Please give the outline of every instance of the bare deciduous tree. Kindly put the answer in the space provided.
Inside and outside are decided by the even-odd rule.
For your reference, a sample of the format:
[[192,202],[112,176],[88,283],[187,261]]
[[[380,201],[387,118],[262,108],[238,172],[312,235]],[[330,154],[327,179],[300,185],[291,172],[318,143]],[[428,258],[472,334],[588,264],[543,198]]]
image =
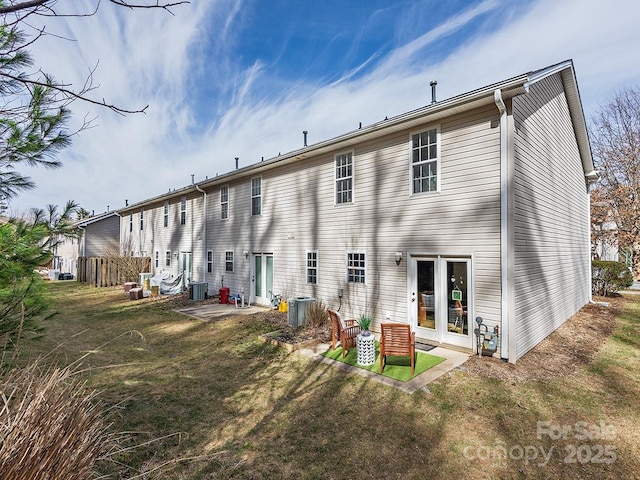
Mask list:
[[611,216],[616,225],[617,236],[619,247],[631,248],[633,255],[633,274],[636,279],[640,278],[640,88],[626,88],[618,93],[609,103],[604,105],[592,120],[591,135],[595,164],[601,175],[600,187],[602,200],[610,209]]

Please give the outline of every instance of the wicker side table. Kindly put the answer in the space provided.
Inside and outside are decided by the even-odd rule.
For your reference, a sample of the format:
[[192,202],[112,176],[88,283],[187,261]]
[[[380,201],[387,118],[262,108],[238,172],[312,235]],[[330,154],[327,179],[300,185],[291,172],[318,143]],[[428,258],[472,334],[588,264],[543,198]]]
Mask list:
[[369,366],[375,364],[375,358],[376,354],[375,349],[375,336],[369,332],[369,335],[364,336],[361,332],[356,338],[357,358],[357,364],[363,366]]

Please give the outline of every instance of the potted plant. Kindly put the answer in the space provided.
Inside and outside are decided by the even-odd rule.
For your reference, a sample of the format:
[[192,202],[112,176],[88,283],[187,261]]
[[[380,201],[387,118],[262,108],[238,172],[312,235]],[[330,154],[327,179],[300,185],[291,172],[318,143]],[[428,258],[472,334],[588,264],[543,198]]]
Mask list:
[[361,334],[364,336],[367,336],[371,334],[369,330],[370,327],[373,319],[371,315],[362,314],[358,322],[360,326],[361,330]]

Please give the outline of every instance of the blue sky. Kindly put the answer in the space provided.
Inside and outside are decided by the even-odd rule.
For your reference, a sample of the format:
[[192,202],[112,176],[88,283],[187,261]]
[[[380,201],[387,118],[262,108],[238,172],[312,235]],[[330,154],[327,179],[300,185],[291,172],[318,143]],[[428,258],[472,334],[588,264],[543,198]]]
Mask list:
[[[71,198],[95,214],[149,198],[191,183],[191,174],[197,181],[233,170],[237,156],[241,167],[302,147],[302,130],[308,130],[310,144],[332,138],[357,128],[431,103],[430,80],[437,80],[439,100],[569,59],[574,61],[586,118],[625,86],[640,86],[640,31],[635,24],[640,16],[640,1],[611,0],[605,3],[593,0],[414,0],[323,0],[194,0],[172,9],[174,16],[162,11],[128,11],[104,1],[95,17],[47,19],[47,31],[54,34],[35,43],[33,51],[37,64],[63,82],[81,84],[90,69],[96,65],[94,97],[131,109],[149,105],[147,113],[123,117],[83,102],[72,103],[72,129],[86,116],[95,117],[94,126],[74,137],[73,145],[59,154],[64,166],[58,170],[26,169],[39,188],[22,194],[12,202],[10,213],[16,214],[51,203],[61,205]],[[77,8],[81,2],[59,1],[59,8]]]

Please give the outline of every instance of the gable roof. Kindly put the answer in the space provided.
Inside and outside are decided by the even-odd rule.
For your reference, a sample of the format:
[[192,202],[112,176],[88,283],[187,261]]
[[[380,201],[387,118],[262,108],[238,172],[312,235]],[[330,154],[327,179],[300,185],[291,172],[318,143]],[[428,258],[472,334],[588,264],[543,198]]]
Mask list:
[[85,218],[75,222],[75,225],[81,228],[83,228],[89,225],[106,219],[115,216],[119,216],[118,211],[111,211],[107,212],[87,218]]
[[359,143],[398,131],[405,130],[426,123],[434,122],[451,115],[494,103],[494,92],[500,90],[502,98],[506,99],[528,93],[530,86],[556,73],[561,75],[585,176],[589,181],[599,177],[594,167],[585,119],[572,60],[567,60],[551,66],[524,74],[428,105],[315,144],[296,150],[181,188],[171,190],[167,193],[118,209],[120,213],[129,212],[157,202],[195,192],[202,192],[202,188],[208,188],[217,184],[224,184],[233,179],[256,175],[277,165],[290,164],[313,156],[347,148]]

